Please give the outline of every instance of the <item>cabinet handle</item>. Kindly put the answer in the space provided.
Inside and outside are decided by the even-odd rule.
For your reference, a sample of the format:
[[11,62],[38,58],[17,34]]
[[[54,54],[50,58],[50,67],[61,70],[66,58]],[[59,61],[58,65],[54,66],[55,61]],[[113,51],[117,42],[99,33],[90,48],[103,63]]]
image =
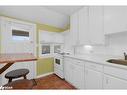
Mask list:
[[110,83],[109,82],[109,80],[106,76],[106,84]]

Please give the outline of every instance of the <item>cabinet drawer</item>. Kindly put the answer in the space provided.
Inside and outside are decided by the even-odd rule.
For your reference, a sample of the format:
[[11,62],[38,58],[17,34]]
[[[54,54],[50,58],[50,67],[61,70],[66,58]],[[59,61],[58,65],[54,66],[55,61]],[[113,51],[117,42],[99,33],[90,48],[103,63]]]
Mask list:
[[77,59],[71,59],[73,60],[73,64],[81,66],[85,66],[85,62]]
[[104,66],[104,73],[110,75],[123,79],[127,80],[127,70],[113,67]]
[[70,63],[71,64],[72,63],[72,59],[70,58],[64,58],[64,63],[69,64]]
[[77,59],[71,58],[65,58],[66,63],[68,63],[69,65],[69,63],[81,66],[84,66],[85,62]]
[[90,62],[86,62],[85,67],[90,68],[90,69],[102,72],[103,70],[103,65],[101,65],[94,63]]

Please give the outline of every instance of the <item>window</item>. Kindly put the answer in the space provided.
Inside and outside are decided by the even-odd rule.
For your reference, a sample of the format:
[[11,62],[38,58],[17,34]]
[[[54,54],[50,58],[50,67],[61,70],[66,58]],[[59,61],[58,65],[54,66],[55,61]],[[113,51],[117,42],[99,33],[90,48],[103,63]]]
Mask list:
[[44,57],[42,58],[47,57],[52,57],[58,53],[61,53],[61,48],[63,47],[59,44],[47,43],[40,43],[39,48],[39,57]]
[[61,46],[59,45],[54,45],[54,53],[60,53],[61,51]]
[[20,41],[25,40],[29,40],[29,32],[28,31],[24,31],[20,30],[12,29],[12,39],[15,40],[22,40]]
[[42,43],[42,47],[40,48],[42,48],[42,52],[40,53],[45,54],[50,54],[50,45],[43,45]]

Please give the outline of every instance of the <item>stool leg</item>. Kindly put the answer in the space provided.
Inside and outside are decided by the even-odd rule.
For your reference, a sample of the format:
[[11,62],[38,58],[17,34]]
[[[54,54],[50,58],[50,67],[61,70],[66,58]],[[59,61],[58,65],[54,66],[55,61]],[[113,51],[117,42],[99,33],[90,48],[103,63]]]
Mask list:
[[8,84],[10,82],[12,82],[12,78],[9,78]]
[[27,79],[26,75],[22,77],[24,77],[24,79]]

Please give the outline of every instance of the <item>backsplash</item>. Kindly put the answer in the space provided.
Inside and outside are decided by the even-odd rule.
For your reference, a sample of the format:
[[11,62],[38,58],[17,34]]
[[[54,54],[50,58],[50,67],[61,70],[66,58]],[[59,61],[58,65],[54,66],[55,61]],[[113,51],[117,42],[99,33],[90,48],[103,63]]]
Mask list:
[[105,45],[96,45],[92,46],[92,49],[85,48],[84,46],[80,46],[75,48],[76,52],[76,54],[82,54],[89,53],[102,54],[115,55],[119,55],[123,56],[123,52],[127,52],[127,33],[125,32],[121,33],[119,33],[108,35],[105,36]]

